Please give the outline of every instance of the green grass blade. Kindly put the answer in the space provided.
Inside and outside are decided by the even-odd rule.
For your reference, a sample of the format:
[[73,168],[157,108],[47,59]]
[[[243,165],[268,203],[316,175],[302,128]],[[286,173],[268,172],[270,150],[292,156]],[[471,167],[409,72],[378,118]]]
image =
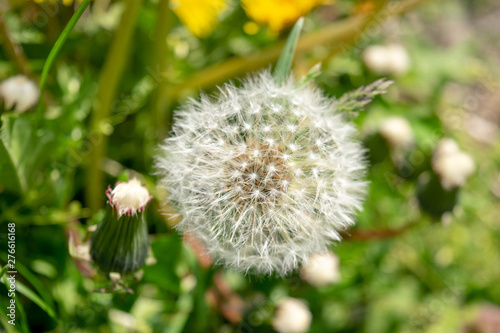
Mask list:
[[287,77],[290,71],[292,64],[295,51],[300,34],[303,26],[304,18],[302,17],[296,22],[289,35],[279,59],[273,73],[273,76],[278,83],[282,83]]
[[[23,306],[18,297],[17,298],[18,287],[20,283],[17,281],[15,282],[16,286],[16,293],[15,293],[13,298],[15,301],[15,303],[17,311],[16,316],[16,327],[21,322],[19,331],[24,333],[28,333],[29,331],[29,323],[28,323],[26,314]],[[10,289],[6,286],[8,286],[7,275],[4,275],[1,280],[5,285],[7,289]],[[19,318],[19,323],[18,321]]]
[[18,333],[18,331],[15,326],[8,323],[9,317],[7,317],[7,313],[3,308],[5,307],[1,306],[0,307],[0,323],[3,324],[0,326],[0,330],[3,325],[3,329],[4,328],[6,333]]
[[[50,293],[44,285],[38,278],[36,275],[35,275],[25,266],[18,260],[16,260],[16,270],[25,280],[29,282],[40,295],[44,301],[52,307],[54,306]],[[0,258],[6,262],[7,262],[7,254],[1,252]]]
[[38,306],[51,317],[55,320],[57,321],[57,318],[53,309],[50,305],[49,305],[43,300],[34,292],[25,285],[18,281],[16,281],[16,291],[23,295],[29,299]]
[[38,120],[42,119],[43,105],[42,98],[48,74],[53,63],[58,54],[71,32],[89,4],[91,0],[83,0],[82,2],[71,18],[51,50],[43,67],[41,76],[40,81],[40,98],[38,102],[37,111]]
[[3,277],[3,276],[8,269],[8,265],[5,265],[0,272],[0,278]]

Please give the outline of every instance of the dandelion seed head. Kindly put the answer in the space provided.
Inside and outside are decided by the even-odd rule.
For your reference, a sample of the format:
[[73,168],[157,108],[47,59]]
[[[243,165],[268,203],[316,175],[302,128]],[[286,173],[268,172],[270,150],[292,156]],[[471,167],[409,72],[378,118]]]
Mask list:
[[312,254],[324,252],[331,243],[340,239],[339,233],[354,223],[355,212],[360,209],[366,188],[364,149],[354,138],[355,128],[335,111],[335,103],[310,86],[299,86],[291,79],[278,85],[267,71],[245,80],[241,88],[226,84],[221,90],[222,98],[210,99],[204,96],[198,101],[190,101],[178,112],[173,134],[161,147],[161,153],[156,162],[160,183],[169,193],[169,199],[179,211],[183,218],[178,227],[180,231],[191,234],[203,241],[209,253],[221,263],[245,272],[288,274]]

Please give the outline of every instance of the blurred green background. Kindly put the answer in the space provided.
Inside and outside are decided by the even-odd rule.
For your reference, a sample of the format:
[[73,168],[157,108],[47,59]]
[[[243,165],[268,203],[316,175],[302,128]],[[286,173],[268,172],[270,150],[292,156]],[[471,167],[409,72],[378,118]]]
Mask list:
[[[0,264],[7,264],[7,223],[16,222],[17,313],[15,327],[7,323],[7,288],[0,284],[0,332],[273,332],[272,319],[281,298],[288,296],[305,300],[312,314],[311,332],[500,332],[500,146],[497,139],[500,122],[500,3],[492,0],[311,1],[163,0],[93,0],[59,50],[47,74],[42,74],[43,65],[80,2],[2,0],[0,7],[0,81],[22,73],[38,84],[47,79],[39,105],[21,114],[0,104],[1,123],[0,168]],[[341,280],[326,287],[314,288],[297,273],[286,278],[247,276],[199,260],[200,249],[183,241],[173,227],[176,222],[159,213],[164,194],[156,190],[152,164],[157,144],[168,135],[175,109],[188,97],[195,97],[200,91],[215,92],[217,84],[274,65],[292,23],[303,14],[307,18],[293,68],[299,78],[320,61],[323,67],[315,82],[331,97],[387,77],[395,82],[386,94],[378,98],[354,120],[371,154],[369,195],[355,227],[331,250],[339,256]],[[133,294],[120,288],[115,293],[101,292],[111,284],[96,272],[90,263],[72,258],[69,250],[88,242],[88,227],[100,221],[106,201],[104,189],[118,179],[138,176],[155,197],[147,210],[152,253],[143,269],[127,283]],[[443,216],[435,216],[418,206],[418,184],[431,170],[431,156],[439,138],[453,138],[476,162],[476,171],[459,191],[458,203]],[[396,116],[407,119],[416,141],[401,163],[388,143],[375,140],[385,119]],[[406,58],[398,68],[381,69],[369,61],[368,46],[398,45]]]

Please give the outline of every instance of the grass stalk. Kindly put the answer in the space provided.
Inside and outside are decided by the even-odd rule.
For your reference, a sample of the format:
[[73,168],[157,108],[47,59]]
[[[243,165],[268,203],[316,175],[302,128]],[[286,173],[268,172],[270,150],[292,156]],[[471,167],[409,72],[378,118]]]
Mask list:
[[90,143],[92,145],[87,165],[87,175],[85,193],[86,202],[91,211],[95,212],[104,205],[104,173],[101,169],[101,163],[105,155],[108,141],[108,137],[103,130],[111,113],[112,105],[129,56],[135,24],[143,0],[126,0],[125,8],[108,53],[99,79],[98,88],[94,102],[91,117],[89,137],[93,138]]

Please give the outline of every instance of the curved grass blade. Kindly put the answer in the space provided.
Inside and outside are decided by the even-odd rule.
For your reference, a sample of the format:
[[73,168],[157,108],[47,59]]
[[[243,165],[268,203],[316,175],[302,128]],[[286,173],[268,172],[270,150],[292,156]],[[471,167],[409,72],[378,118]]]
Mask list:
[[[19,316],[16,316],[19,320],[21,324],[19,325],[20,327],[19,331],[23,333],[28,333],[29,331],[29,325],[27,319],[26,313],[22,304],[17,296],[17,292],[15,292],[13,298],[15,302],[16,309],[18,310]],[[7,280],[7,275],[3,275],[1,280],[5,285],[7,289],[8,284],[9,284]],[[18,291],[18,287],[20,283],[17,281],[15,282],[16,286],[16,291]]]
[[[54,304],[50,294],[47,289],[39,279],[25,266],[18,260],[16,260],[16,269],[20,275],[34,287],[35,291],[37,291],[42,298],[51,308]],[[0,253],[0,257],[3,261],[7,262],[7,255],[4,253]]]
[[[47,77],[51,67],[54,61],[65,42],[78,21],[89,4],[91,0],[83,0],[82,2],[73,15],[52,48],[43,67],[41,76],[40,81],[40,96],[43,96],[43,92],[45,87]],[[43,112],[43,106],[42,97],[39,98],[37,109],[37,116],[39,122],[42,118]]]
[[273,73],[273,76],[278,83],[282,83],[287,77],[290,71],[292,64],[295,51],[300,34],[303,26],[304,18],[302,17],[297,20],[288,37],[279,59]]

